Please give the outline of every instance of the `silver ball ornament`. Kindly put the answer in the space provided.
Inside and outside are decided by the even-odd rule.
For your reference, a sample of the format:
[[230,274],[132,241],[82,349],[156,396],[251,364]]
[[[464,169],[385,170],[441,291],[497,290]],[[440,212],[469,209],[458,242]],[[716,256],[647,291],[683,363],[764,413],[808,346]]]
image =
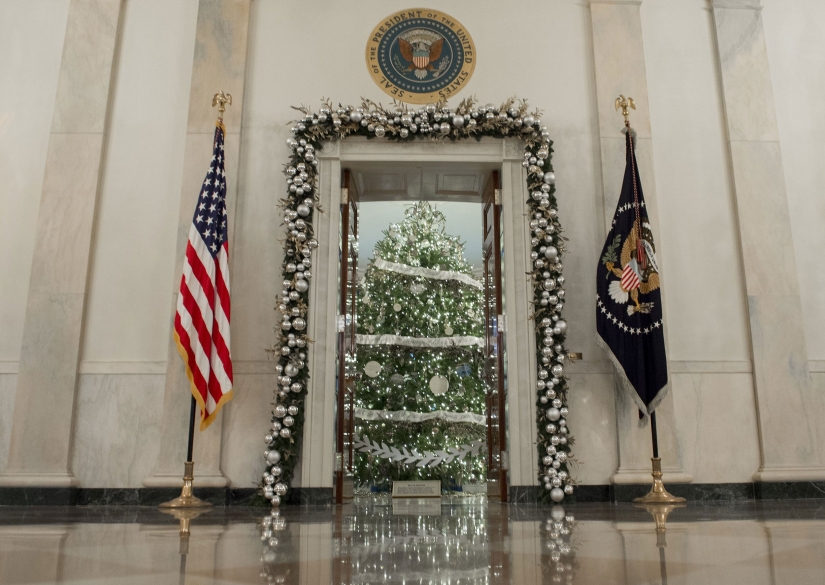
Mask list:
[[551,499],[555,502],[561,502],[564,498],[564,491],[557,487],[556,487],[551,490],[550,495]]

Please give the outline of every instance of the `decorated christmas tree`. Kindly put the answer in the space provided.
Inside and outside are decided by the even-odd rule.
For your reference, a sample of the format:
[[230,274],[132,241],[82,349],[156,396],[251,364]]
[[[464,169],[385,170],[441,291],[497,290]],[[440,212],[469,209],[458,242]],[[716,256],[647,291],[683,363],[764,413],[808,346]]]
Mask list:
[[394,479],[440,479],[443,488],[451,489],[485,480],[485,455],[486,417],[483,372],[483,289],[464,257],[464,247],[458,237],[445,234],[445,216],[426,201],[407,207],[403,223],[391,225],[375,248],[360,287],[357,311],[357,380],[355,398],[355,479],[357,485],[385,487]]

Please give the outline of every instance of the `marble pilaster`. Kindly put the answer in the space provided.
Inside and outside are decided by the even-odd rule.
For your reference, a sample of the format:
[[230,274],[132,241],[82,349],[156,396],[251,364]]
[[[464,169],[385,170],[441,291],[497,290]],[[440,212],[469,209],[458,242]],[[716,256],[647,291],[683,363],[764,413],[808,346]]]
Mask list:
[[[181,195],[176,248],[177,252],[175,271],[172,280],[170,319],[174,319],[176,302],[188,233],[196,200],[210,158],[217,111],[211,107],[212,96],[220,89],[232,95],[233,102],[224,115],[226,130],[227,213],[229,218],[230,258],[232,257],[237,182],[241,123],[243,107],[249,16],[251,0],[200,0],[199,4],[191,83],[187,133],[184,160],[184,175]],[[162,487],[179,485],[186,452],[190,398],[189,385],[181,359],[170,335],[169,341],[159,455],[153,473],[142,482],[148,487]],[[221,469],[221,441],[224,416],[219,416],[206,431],[197,433],[194,452],[196,487],[225,487],[228,482]]]
[[0,478],[0,485],[67,487],[77,483],[70,469],[73,416],[90,254],[102,159],[106,136],[109,93],[117,47],[122,0],[72,0],[69,8],[39,210],[18,374],[14,413],[7,466]]
[[[634,98],[637,110],[631,110],[631,123],[638,137],[636,154],[649,215],[656,236],[658,231],[658,207],[653,168],[653,150],[646,71],[640,13],[641,0],[590,0],[596,95],[599,124],[605,229],[606,235],[620,192],[625,164],[625,139],[621,132],[623,119],[615,110],[615,99],[621,94]],[[623,390],[616,389],[616,407],[618,442],[618,468],[610,482],[617,484],[650,483],[651,438],[649,428],[639,428],[636,406]],[[691,482],[693,477],[683,472],[676,430],[673,399],[668,394],[657,411],[659,445],[666,482]],[[665,290],[667,263],[661,247],[661,238],[656,237],[657,249],[663,267],[662,282]]]
[[711,0],[735,197],[747,300],[761,458],[759,469],[753,479],[757,481],[793,481],[825,479],[825,446],[817,428],[825,411],[825,398],[816,390],[810,373],[803,327],[803,316],[773,92],[759,0]]

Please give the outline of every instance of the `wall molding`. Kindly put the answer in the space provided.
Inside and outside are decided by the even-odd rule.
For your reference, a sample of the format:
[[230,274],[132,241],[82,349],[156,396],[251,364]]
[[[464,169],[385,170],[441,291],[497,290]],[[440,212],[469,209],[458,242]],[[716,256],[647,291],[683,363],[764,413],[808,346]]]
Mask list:
[[[82,361],[79,366],[79,374],[84,375],[166,375],[166,361]],[[718,361],[680,360],[669,362],[669,373],[674,374],[718,374],[753,373],[751,360],[724,360]],[[565,368],[570,375],[594,374],[613,374],[612,366],[608,360],[583,360],[575,362],[568,362]],[[234,360],[233,364],[234,374],[247,375],[262,374],[275,375],[275,360]],[[19,361],[0,361],[0,374],[17,374],[19,369]],[[810,360],[808,364],[810,373],[825,373],[825,360]]]

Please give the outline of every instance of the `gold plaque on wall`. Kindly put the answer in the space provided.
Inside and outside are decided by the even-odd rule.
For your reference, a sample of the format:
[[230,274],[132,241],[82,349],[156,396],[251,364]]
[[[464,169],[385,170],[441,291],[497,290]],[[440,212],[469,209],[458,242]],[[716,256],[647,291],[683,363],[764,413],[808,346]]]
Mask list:
[[476,57],[475,45],[467,29],[453,17],[434,9],[416,8],[393,13],[376,26],[369,38],[366,49],[366,61],[371,76],[377,85],[387,94],[400,101],[416,104],[435,103],[442,99],[449,99],[467,85],[473,73]]

